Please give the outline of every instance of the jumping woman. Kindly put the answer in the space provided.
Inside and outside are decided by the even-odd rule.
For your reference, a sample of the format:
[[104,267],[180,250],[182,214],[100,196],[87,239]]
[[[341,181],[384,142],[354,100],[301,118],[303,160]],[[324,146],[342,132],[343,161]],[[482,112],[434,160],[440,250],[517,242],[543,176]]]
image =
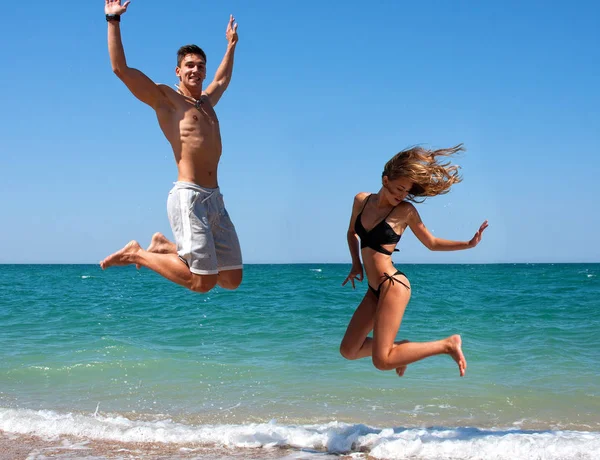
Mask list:
[[[457,166],[451,165],[447,158],[464,149],[461,144],[449,149],[429,150],[419,147],[407,149],[397,154],[387,162],[382,174],[382,187],[377,194],[360,193],[355,197],[347,237],[352,260],[352,268],[343,285],[349,281],[355,289],[355,280],[362,281],[365,271],[368,282],[368,290],[353,315],[341,344],[340,351],[343,357],[352,360],[371,356],[374,366],[382,371],[395,369],[399,377],[403,375],[407,365],[431,356],[442,354],[449,354],[458,365],[460,376],[464,376],[467,364],[461,348],[461,335],[453,335],[444,339],[430,342],[395,341],[407,305],[411,295],[411,287],[406,275],[394,267],[391,257],[405,230],[408,226],[422,244],[432,251],[449,251],[473,248],[479,243],[488,224],[484,222],[470,241],[452,241],[435,237],[424,225],[413,203],[419,203],[418,199],[437,196],[447,193],[452,185],[461,181]],[[372,330],[373,337],[367,337]]]

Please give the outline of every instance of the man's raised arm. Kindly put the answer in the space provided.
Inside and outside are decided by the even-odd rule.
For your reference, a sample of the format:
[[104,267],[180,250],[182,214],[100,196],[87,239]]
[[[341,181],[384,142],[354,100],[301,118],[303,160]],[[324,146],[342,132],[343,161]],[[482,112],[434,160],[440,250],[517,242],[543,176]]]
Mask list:
[[237,28],[239,24],[235,23],[235,18],[231,15],[226,31],[226,37],[228,44],[225,55],[215,75],[214,79],[205,91],[205,93],[213,107],[217,104],[230,82],[232,75],[234,60],[234,53],[238,41]]
[[121,0],[105,0],[105,12],[108,25],[108,46],[111,64],[113,71],[125,84],[129,89],[138,99],[156,109],[164,103],[168,103],[167,98],[158,86],[144,74],[138,70],[127,66],[126,60],[121,38],[120,27],[120,21],[121,17],[127,10],[130,0],[121,5]]

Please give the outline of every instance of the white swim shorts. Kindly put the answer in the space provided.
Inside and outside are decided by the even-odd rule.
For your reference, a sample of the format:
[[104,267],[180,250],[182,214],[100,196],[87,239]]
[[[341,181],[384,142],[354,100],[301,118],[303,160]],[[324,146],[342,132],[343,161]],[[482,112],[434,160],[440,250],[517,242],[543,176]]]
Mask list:
[[239,269],[243,267],[240,245],[235,228],[224,205],[223,197],[218,188],[204,188],[192,183],[177,181],[169,193],[167,208],[170,224],[175,238],[178,255],[188,266],[192,273],[203,275],[210,274],[216,274],[220,271]]

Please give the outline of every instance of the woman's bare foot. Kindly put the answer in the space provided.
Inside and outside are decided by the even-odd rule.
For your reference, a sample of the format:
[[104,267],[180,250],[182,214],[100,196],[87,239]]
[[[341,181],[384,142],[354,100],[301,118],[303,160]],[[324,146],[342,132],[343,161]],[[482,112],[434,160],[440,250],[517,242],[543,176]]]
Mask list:
[[[153,235],[150,244],[146,250],[147,252],[164,254],[173,253],[177,252],[175,244],[167,239],[162,233],[158,232]],[[138,263],[135,268],[140,269],[141,267]]]
[[[404,374],[407,368],[407,365],[403,365],[395,369],[396,373],[399,377],[402,377]],[[396,343],[396,345],[404,344],[405,343],[409,343],[410,341],[405,339],[394,343]]]
[[465,373],[467,366],[466,360],[462,351],[462,340],[460,335],[453,335],[446,339],[448,345],[448,349],[447,353],[453,358],[458,365],[461,378]]
[[407,368],[407,365],[403,365],[405,366],[401,366],[395,369],[396,373],[399,377],[402,377],[404,374]]
[[138,251],[142,250],[139,244],[135,241],[130,241],[126,246],[119,251],[114,253],[103,260],[100,265],[103,270],[112,266],[119,266],[128,265],[136,262],[133,260]]

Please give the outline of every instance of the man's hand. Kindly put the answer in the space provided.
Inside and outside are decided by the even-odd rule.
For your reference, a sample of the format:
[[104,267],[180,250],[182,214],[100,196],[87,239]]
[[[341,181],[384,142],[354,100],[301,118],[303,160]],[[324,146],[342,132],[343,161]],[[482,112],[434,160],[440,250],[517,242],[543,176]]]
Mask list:
[[[238,39],[237,31],[238,25],[239,24],[235,23],[235,19],[232,14],[231,16],[230,14],[230,19],[226,29],[226,38],[228,41],[230,45],[235,45],[237,43]],[[128,1],[127,4],[129,3]]]
[[121,6],[121,0],[105,0],[105,14],[112,14],[121,15],[125,13],[130,2],[131,1],[127,1]]

